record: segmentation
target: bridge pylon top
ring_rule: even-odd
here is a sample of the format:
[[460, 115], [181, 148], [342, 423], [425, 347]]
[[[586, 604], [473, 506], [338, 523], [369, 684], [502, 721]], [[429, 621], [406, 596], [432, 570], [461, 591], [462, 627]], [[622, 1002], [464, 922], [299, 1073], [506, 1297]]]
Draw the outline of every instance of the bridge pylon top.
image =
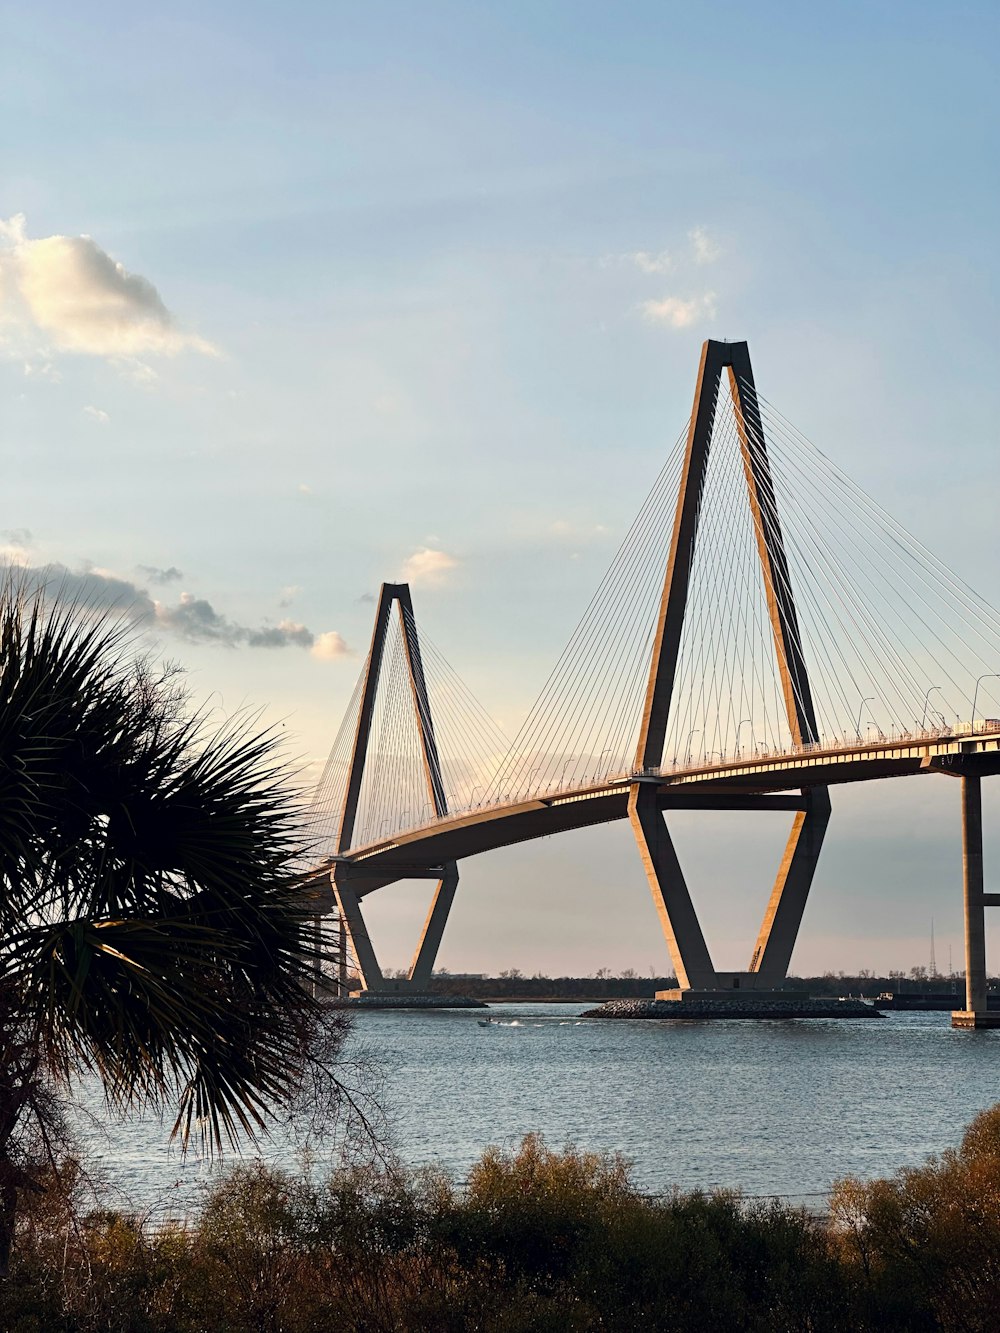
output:
[[645, 702], [635, 760], [637, 769], [655, 768], [661, 764], [696, 553], [703, 493], [724, 369], [728, 374], [728, 386], [738, 434], [748, 502], [752, 516], [789, 731], [795, 744], [816, 740], [818, 733], [774, 486], [747, 342], [706, 340], [703, 344], [678, 493], [667, 568], [661, 596]]
[[749, 360], [749, 346], [747, 340], [739, 341], [707, 339], [702, 346], [702, 353], [704, 357], [711, 348], [711, 355], [719, 357], [719, 363], [723, 368], [733, 364], [733, 359], [745, 357]]
[[419, 737], [425, 784], [434, 813], [439, 816], [447, 812], [447, 802], [416, 624], [408, 583], [382, 583], [380, 592], [370, 648], [364, 672], [361, 698], [336, 841], [336, 851], [341, 854], [349, 849], [353, 839], [358, 807], [368, 754], [372, 723], [382, 669], [387, 633], [393, 606], [397, 606], [404, 651], [406, 670]]

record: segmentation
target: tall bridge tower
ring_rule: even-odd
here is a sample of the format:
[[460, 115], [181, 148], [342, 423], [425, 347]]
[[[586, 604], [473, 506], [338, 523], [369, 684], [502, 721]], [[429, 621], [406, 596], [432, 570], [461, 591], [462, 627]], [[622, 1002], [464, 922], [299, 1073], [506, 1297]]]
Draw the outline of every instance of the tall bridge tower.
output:
[[[724, 371], [737, 427], [746, 486], [746, 502], [751, 510], [789, 733], [795, 746], [817, 742], [818, 731], [767, 450], [747, 343], [708, 341], [703, 346], [678, 493], [666, 575], [663, 587], [628, 806], [628, 813], [681, 990], [759, 989], [775, 987], [786, 975], [831, 812], [827, 787], [820, 785], [804, 790], [747, 972], [719, 974], [714, 967], [667, 826], [658, 787], [698, 537], [702, 497]], [[766, 803], [759, 794], [721, 794], [702, 808], [760, 810]]]

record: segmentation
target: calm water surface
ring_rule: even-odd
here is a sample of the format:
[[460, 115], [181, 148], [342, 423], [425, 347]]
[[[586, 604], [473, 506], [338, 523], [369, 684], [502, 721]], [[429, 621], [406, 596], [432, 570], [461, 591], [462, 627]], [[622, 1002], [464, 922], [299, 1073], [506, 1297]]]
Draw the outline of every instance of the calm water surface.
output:
[[[1000, 1032], [955, 1032], [946, 1013], [891, 1015], [872, 1021], [677, 1022], [576, 1020], [582, 1004], [567, 1005], [496, 1005], [490, 1012], [499, 1025], [479, 1028], [476, 1011], [370, 1012], [356, 1014], [353, 1043], [381, 1061], [393, 1144], [406, 1163], [442, 1166], [460, 1180], [487, 1144], [514, 1144], [528, 1131], [541, 1131], [551, 1145], [622, 1152], [634, 1162], [635, 1180], [650, 1191], [720, 1186], [800, 1198], [822, 1194], [843, 1174], [874, 1176], [916, 1163], [957, 1141], [963, 1126], [979, 1110], [1000, 1101]], [[160, 1124], [138, 1119], [113, 1127], [107, 1144], [93, 1142], [110, 1182], [141, 1207], [185, 1212], [205, 1178], [205, 1166], [168, 1148]], [[292, 1146], [277, 1139], [264, 1155], [291, 1164]]]

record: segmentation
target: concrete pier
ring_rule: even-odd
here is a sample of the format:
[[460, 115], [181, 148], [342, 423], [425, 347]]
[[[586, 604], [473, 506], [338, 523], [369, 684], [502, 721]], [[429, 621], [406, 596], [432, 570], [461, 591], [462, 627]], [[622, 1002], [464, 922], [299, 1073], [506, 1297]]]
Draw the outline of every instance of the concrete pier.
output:
[[966, 773], [961, 777], [962, 797], [963, 875], [966, 977], [966, 1009], [952, 1012], [952, 1027], [968, 1029], [1000, 1027], [1000, 1011], [988, 1011], [985, 939], [985, 906], [983, 858], [981, 784], [980, 775]]

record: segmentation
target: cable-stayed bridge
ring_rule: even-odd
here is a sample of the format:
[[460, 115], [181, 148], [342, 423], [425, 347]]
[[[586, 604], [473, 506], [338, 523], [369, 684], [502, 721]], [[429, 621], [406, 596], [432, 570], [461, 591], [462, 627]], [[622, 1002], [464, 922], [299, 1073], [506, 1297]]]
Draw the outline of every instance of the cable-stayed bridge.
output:
[[[619, 550], [519, 732], [509, 741], [417, 625], [407, 584], [382, 585], [370, 651], [315, 796], [316, 885], [328, 884], [366, 990], [426, 989], [458, 883], [459, 861], [495, 848], [617, 819], [630, 820], [681, 989], [770, 990], [785, 977], [830, 816], [829, 788], [835, 784], [935, 772], [962, 779], [968, 1024], [987, 1023], [984, 908], [1000, 899], [983, 891], [980, 780], [1000, 770], [1000, 616], [848, 479], [756, 390], [747, 344], [708, 341], [702, 350], [692, 413]], [[668, 830], [669, 811], [680, 808], [717, 811], [776, 809], [791, 812], [791, 831], [746, 973], [716, 971]], [[363, 898], [390, 883], [415, 878], [438, 882], [407, 982], [384, 979], [364, 922]]]

